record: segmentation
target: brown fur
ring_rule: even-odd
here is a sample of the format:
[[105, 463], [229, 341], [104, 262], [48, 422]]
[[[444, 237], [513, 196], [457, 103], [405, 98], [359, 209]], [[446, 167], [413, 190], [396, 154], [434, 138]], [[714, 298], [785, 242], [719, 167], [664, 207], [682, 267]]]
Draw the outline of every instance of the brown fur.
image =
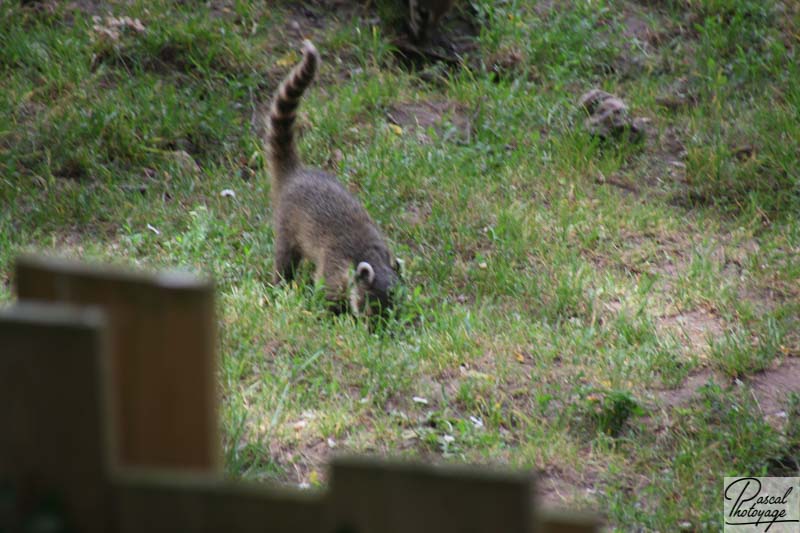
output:
[[409, 26], [412, 36], [418, 41], [425, 41], [429, 38], [432, 31], [436, 26], [441, 18], [452, 8], [455, 0], [408, 0], [409, 6]]
[[345, 310], [349, 299], [353, 312], [370, 314], [377, 305], [386, 310], [392, 303], [392, 292], [399, 280], [397, 264], [379, 230], [359, 201], [346, 190], [335, 177], [316, 169], [303, 167], [295, 148], [293, 124], [301, 96], [313, 79], [319, 62], [319, 54], [309, 41], [304, 41], [302, 62], [296, 65], [276, 91], [270, 111], [267, 144], [270, 156], [275, 237], [275, 282], [292, 279], [301, 260], [306, 258], [315, 265], [315, 280], [324, 282], [328, 300], [336, 303], [336, 310]]

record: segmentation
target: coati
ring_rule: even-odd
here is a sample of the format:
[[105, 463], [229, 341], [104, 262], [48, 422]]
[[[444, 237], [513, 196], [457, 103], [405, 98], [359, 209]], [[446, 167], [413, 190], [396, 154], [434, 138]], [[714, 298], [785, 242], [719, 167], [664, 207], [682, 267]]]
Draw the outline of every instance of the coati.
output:
[[311, 42], [306, 39], [303, 43], [303, 57], [279, 86], [272, 101], [266, 142], [272, 179], [271, 189], [275, 237], [275, 283], [292, 279], [301, 260], [306, 258], [315, 265], [315, 279], [325, 285], [326, 297], [337, 314], [349, 309], [355, 314], [373, 315], [378, 310], [386, 310], [393, 305], [393, 293], [399, 282], [399, 264], [390, 251], [383, 236], [364, 208], [335, 177], [320, 170], [302, 166], [294, 141], [294, 123], [300, 98], [314, 78], [320, 59], [319, 53]]
[[407, 0], [409, 9], [409, 28], [414, 39], [420, 42], [426, 41], [437, 24], [444, 14], [452, 8], [455, 0]]

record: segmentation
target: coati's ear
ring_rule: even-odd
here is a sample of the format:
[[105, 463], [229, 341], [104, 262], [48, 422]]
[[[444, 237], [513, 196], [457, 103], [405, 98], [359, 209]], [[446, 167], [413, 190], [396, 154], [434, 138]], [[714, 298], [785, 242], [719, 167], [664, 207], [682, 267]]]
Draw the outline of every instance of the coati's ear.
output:
[[372, 285], [375, 277], [375, 273], [373, 268], [368, 262], [362, 261], [357, 265], [356, 272], [356, 278], [360, 281], [368, 285]]

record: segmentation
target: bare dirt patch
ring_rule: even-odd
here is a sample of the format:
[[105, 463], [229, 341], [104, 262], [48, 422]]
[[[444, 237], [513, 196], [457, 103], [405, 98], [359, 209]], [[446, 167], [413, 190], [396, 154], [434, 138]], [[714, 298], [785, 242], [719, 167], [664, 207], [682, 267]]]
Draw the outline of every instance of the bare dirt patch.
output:
[[642, 15], [631, 10], [626, 12], [623, 17], [623, 35], [627, 38], [633, 38], [644, 43], [648, 43], [654, 37], [655, 33]]
[[412, 229], [421, 227], [426, 223], [432, 212], [431, 206], [427, 203], [410, 202], [405, 208], [400, 216], [406, 227]]
[[460, 141], [469, 142], [472, 130], [472, 120], [464, 108], [458, 104], [450, 101], [429, 101], [427, 102], [415, 102], [395, 104], [386, 115], [389, 122], [400, 127], [406, 132], [416, 136], [419, 141], [429, 145], [432, 141], [429, 133], [431, 129], [447, 140], [451, 139]]
[[556, 0], [540, 0], [534, 4], [534, 10], [539, 17], [545, 17], [549, 15], [553, 11], [557, 4]]
[[[643, 128], [645, 135], [644, 156], [626, 165], [620, 173], [625, 175], [629, 182], [632, 178], [636, 179], [639, 185], [643, 185], [650, 190], [656, 191], [666, 189], [671, 192], [676, 184], [683, 189], [687, 186], [685, 158], [687, 154], [684, 140], [687, 136], [680, 125], [672, 124], [661, 129], [655, 122], [645, 122]], [[656, 117], [647, 117], [647, 121], [658, 121]]]
[[685, 107], [691, 106], [696, 104], [698, 100], [697, 88], [693, 87], [688, 78], [684, 76], [677, 79], [661, 90], [656, 98], [656, 103], [672, 111], [675, 111]]
[[683, 384], [678, 388], [670, 390], [658, 390], [653, 392], [660, 405], [666, 408], [682, 407], [688, 405], [697, 395], [700, 388], [710, 383], [723, 387], [742, 385], [749, 387], [752, 395], [760, 409], [766, 421], [776, 426], [782, 426], [787, 417], [786, 409], [789, 396], [793, 393], [800, 394], [800, 358], [791, 357], [784, 360], [772, 368], [753, 375], [740, 381], [732, 381], [707, 368], [702, 369], [687, 378]]
[[627, 40], [635, 39], [639, 45], [649, 51], [665, 42], [675, 31], [669, 18], [662, 15], [657, 9], [645, 8], [633, 2], [624, 2], [621, 7], [622, 15], [621, 19], [623, 35]]
[[67, 8], [70, 10], [77, 10], [90, 15], [97, 15], [110, 12], [113, 4], [109, 5], [110, 2], [94, 0], [75, 0], [77, 1], [72, 1], [67, 4]]
[[685, 162], [684, 162], [687, 155], [686, 147], [683, 140], [689, 135], [679, 127], [674, 125], [666, 128], [662, 135], [658, 139], [658, 143], [656, 147], [656, 160], [659, 164], [656, 169], [662, 171], [654, 176], [662, 181], [686, 183]]
[[769, 420], [776, 419], [780, 421], [786, 417], [785, 409], [789, 395], [793, 393], [800, 394], [800, 358], [788, 358], [775, 367], [751, 376], [745, 382], [752, 387], [753, 394], [765, 417]]
[[582, 477], [575, 472], [570, 472], [560, 468], [550, 468], [538, 472], [538, 476], [536, 480], [536, 493], [541, 506], [552, 510], [568, 506], [572, 507], [576, 502], [595, 499], [598, 481], [593, 475]]
[[633, 78], [645, 71], [655, 66], [659, 59], [658, 49], [669, 40], [669, 35], [676, 33], [669, 18], [663, 15], [656, 9], [648, 9], [631, 2], [624, 2], [620, 6], [616, 20], [617, 24], [609, 26], [607, 37], [610, 41], [619, 42], [619, 53], [612, 63], [611, 68], [616, 75], [622, 78]]
[[289, 446], [278, 438], [270, 442], [269, 450], [271, 459], [281, 466], [281, 470], [285, 473], [285, 477], [280, 480], [285, 483], [303, 486], [325, 482], [327, 477], [327, 466], [334, 452], [329, 443], [322, 439], [317, 439]]
[[[290, 8], [291, 18], [290, 27], [298, 36], [307, 35], [315, 30], [322, 29], [335, 18], [348, 19], [359, 18], [370, 13], [358, 3], [345, 0], [315, 0], [317, 1], [289, 2], [284, 3]], [[375, 18], [374, 14], [369, 18]]]
[[779, 20], [779, 24], [785, 45], [787, 49], [794, 50], [800, 43], [798, 37], [800, 29], [800, 4], [794, 1], [786, 0], [777, 4], [777, 8], [780, 15]]
[[[676, 124], [665, 125], [659, 124], [660, 120], [650, 109], [634, 109], [635, 117], [633, 121], [640, 133], [638, 137], [641, 144], [641, 153], [633, 157], [621, 167], [619, 171], [609, 176], [598, 176], [594, 181], [600, 185], [610, 185], [620, 188], [622, 192], [639, 196], [646, 192], [664, 195], [664, 191], [675, 195], [675, 186], [679, 186], [679, 191], [683, 191], [688, 186], [685, 161], [687, 154], [684, 140], [688, 135], [680, 125]], [[681, 92], [681, 96], [669, 97], [671, 101], [680, 98], [686, 100], [690, 98]]]
[[654, 391], [655, 396], [664, 407], [678, 407], [688, 405], [691, 400], [697, 395], [699, 389], [703, 386], [710, 383], [721, 385], [724, 383], [721, 377], [708, 368], [703, 368], [694, 374], [689, 376], [680, 387], [675, 389]]
[[[688, 259], [685, 252], [691, 249], [691, 245], [686, 236], [676, 232], [652, 233], [643, 233], [627, 231], [623, 231], [620, 236], [622, 242], [618, 262], [625, 271], [637, 274], [649, 273], [665, 278], [663, 290], [670, 290], [670, 281], [674, 279], [688, 268]], [[610, 263], [610, 258], [604, 258], [603, 263]]]
[[48, 20], [55, 23], [71, 26], [75, 23], [77, 16], [93, 16], [105, 14], [111, 14], [114, 9], [125, 8], [129, 0], [118, 0], [114, 2], [106, 2], [98, 0], [75, 0], [67, 2], [56, 0], [44, 0], [17, 2], [27, 13], [32, 14], [38, 19], [42, 21]]
[[709, 347], [709, 339], [721, 336], [726, 331], [726, 326], [723, 320], [714, 313], [704, 309], [700, 309], [667, 316], [660, 317], [656, 321], [657, 328], [662, 332], [674, 335], [682, 344], [687, 355], [705, 355]]

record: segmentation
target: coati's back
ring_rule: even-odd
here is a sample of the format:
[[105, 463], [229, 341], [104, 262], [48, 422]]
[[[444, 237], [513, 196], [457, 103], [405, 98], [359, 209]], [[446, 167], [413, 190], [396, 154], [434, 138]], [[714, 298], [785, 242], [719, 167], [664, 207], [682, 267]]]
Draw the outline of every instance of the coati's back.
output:
[[275, 281], [292, 278], [300, 261], [306, 259], [314, 263], [316, 279], [325, 283], [328, 299], [340, 303], [348, 300], [355, 312], [370, 312], [376, 303], [383, 308], [391, 307], [391, 293], [399, 278], [395, 262], [382, 235], [363, 207], [340, 183], [335, 177], [316, 169], [302, 167], [294, 142], [294, 123], [300, 98], [314, 77], [319, 60], [318, 52], [309, 41], [305, 41], [302, 60], [279, 86], [272, 103], [268, 139], [272, 180], [272, 200], [274, 213], [275, 245]]

